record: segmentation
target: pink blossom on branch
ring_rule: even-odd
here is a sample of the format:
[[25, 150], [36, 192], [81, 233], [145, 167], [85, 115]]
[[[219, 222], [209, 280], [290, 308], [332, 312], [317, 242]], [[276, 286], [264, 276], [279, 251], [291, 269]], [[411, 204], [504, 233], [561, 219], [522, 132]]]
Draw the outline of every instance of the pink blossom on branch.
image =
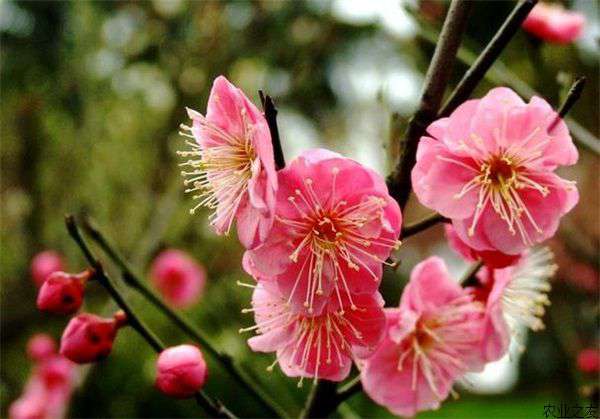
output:
[[81, 307], [83, 300], [85, 285], [92, 275], [91, 269], [78, 274], [70, 274], [60, 271], [50, 274], [42, 285], [38, 293], [37, 302], [38, 309], [46, 312], [65, 315], [74, 313]]
[[122, 312], [117, 312], [113, 318], [104, 318], [88, 313], [82, 313], [71, 319], [64, 331], [61, 339], [60, 350], [60, 354], [72, 361], [79, 364], [95, 362], [105, 358], [110, 354], [118, 329], [126, 324], [125, 318]]
[[199, 264], [189, 255], [182, 251], [174, 249], [169, 249], [160, 253], [153, 262], [151, 269], [151, 278], [154, 285], [160, 292], [163, 297], [172, 305], [179, 308], [186, 308], [196, 303], [203, 292], [206, 280], [206, 273], [203, 266]]
[[276, 290], [269, 290], [260, 284], [255, 288], [252, 298], [252, 308], [242, 311], [254, 313], [256, 325], [240, 331], [256, 331], [257, 335], [247, 341], [253, 351], [268, 352], [276, 352], [276, 359], [269, 369], [278, 363], [285, 374], [291, 377], [301, 377], [300, 386], [304, 377], [337, 381], [345, 379], [349, 375], [353, 357], [363, 358], [371, 354], [381, 340], [385, 326], [385, 319], [382, 307], [384, 302], [379, 293], [356, 295], [353, 302], [361, 307], [353, 311], [349, 299], [343, 297], [339, 300], [333, 296], [320, 315], [310, 316], [294, 311], [283, 296]]
[[552, 236], [556, 232], [561, 217], [574, 207], [579, 198], [574, 182], [565, 180], [553, 173], [559, 166], [572, 165], [578, 160], [578, 154], [565, 124], [547, 102], [535, 96], [526, 104], [509, 88], [494, 88], [484, 98], [466, 101], [448, 117], [437, 120], [428, 127], [429, 136], [422, 137], [418, 147], [417, 162], [412, 172], [412, 181], [416, 195], [422, 204], [433, 209], [450, 219], [460, 239], [470, 247], [478, 251], [498, 251], [510, 255], [517, 255], [527, 248]]
[[523, 23], [523, 29], [547, 42], [563, 44], [573, 42], [579, 38], [583, 30], [586, 20], [583, 14], [577, 12], [566, 10], [560, 3], [553, 3], [539, 2], [531, 11]]
[[553, 255], [546, 247], [538, 250], [527, 250], [516, 265], [500, 269], [483, 268], [477, 275], [478, 282], [476, 286], [467, 288], [474, 296], [475, 300], [485, 304], [485, 316], [481, 348], [482, 357], [487, 362], [495, 361], [503, 356], [506, 352], [510, 343], [511, 337], [520, 338], [527, 328], [537, 332], [545, 327], [542, 318], [545, 312], [545, 308], [550, 302], [547, 295], [551, 289], [550, 280], [556, 271], [557, 267], [553, 262]]
[[352, 301], [355, 294], [373, 294], [378, 288], [382, 273], [382, 265], [399, 244], [398, 239], [402, 218], [398, 204], [389, 195], [385, 182], [378, 174], [354, 161], [324, 149], [313, 149], [304, 153], [279, 172], [279, 186], [276, 219], [270, 235], [264, 244], [258, 248], [246, 252], [244, 259], [244, 268], [257, 279], [274, 283], [295, 310], [303, 310], [309, 315], [320, 314], [332, 295], [339, 299], [346, 299], [355, 310], [360, 305]]
[[62, 271], [64, 268], [64, 264], [61, 255], [55, 251], [51, 250], [43, 251], [35, 255], [31, 262], [30, 269], [32, 278], [37, 286], [40, 287], [51, 273], [58, 271]]
[[50, 336], [44, 333], [40, 333], [32, 336], [29, 340], [27, 344], [27, 354], [30, 359], [37, 362], [40, 362], [46, 359], [55, 354], [57, 349], [55, 340]]
[[181, 345], [172, 347], [166, 349], [160, 353], [157, 363], [157, 375], [155, 384], [159, 390], [170, 397], [179, 398], [187, 398], [192, 396], [203, 387], [207, 379], [208, 373], [207, 366], [201, 351], [196, 346], [188, 345]]
[[206, 116], [188, 108], [188, 114], [192, 121], [192, 127], [182, 125], [182, 135], [189, 137], [192, 141], [186, 141], [192, 150], [179, 152], [181, 156], [191, 158], [180, 165], [193, 169], [181, 173], [186, 177], [185, 184], [191, 186], [185, 192], [193, 192], [199, 202], [191, 211], [203, 206], [212, 210], [210, 221], [218, 234], [227, 234], [236, 219], [238, 236], [245, 248], [254, 248], [266, 239], [272, 225], [275, 208], [275, 196], [277, 189], [277, 177], [269, 128], [263, 115], [248, 99], [243, 92], [232, 84], [224, 76], [219, 76], [214, 82], [208, 102]]
[[383, 341], [373, 355], [367, 359], [361, 372], [361, 379], [365, 392], [376, 402], [386, 407], [396, 415], [411, 416], [422, 410], [437, 409], [442, 401], [448, 396], [455, 380], [467, 372], [479, 370], [483, 363], [479, 355], [479, 337], [481, 333], [483, 308], [481, 304], [473, 301], [472, 296], [451, 279], [442, 260], [437, 257], [430, 257], [416, 266], [412, 272], [410, 281], [403, 292], [399, 309], [386, 309], [387, 327]]

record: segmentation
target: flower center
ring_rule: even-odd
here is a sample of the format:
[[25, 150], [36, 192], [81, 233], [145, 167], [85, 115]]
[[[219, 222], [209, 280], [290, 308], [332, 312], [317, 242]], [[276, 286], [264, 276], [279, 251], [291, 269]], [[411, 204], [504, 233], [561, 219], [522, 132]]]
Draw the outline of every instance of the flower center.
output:
[[493, 185], [497, 187], [501, 187], [516, 176], [516, 169], [513, 165], [511, 160], [505, 157], [493, 157], [489, 162], [483, 165], [488, 172], [488, 179], [490, 179]]

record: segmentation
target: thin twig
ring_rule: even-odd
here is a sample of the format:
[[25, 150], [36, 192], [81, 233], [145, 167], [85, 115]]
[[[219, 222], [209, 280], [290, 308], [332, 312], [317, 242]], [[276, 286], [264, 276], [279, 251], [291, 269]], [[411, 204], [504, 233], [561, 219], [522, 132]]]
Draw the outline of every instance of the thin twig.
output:
[[401, 238], [404, 239], [425, 230], [434, 225], [441, 222], [447, 222], [448, 219], [437, 213], [433, 214], [425, 217], [420, 220], [410, 224], [402, 227]]
[[442, 30], [439, 41], [435, 49], [432, 60], [426, 75], [420, 105], [410, 122], [403, 140], [399, 142], [398, 161], [394, 171], [387, 180], [391, 196], [397, 200], [401, 208], [405, 207], [412, 188], [411, 181], [411, 172], [416, 160], [417, 145], [426, 128], [437, 116], [444, 92], [452, 70], [452, 66], [465, 29], [472, 2], [464, 0], [453, 0], [448, 11]]
[[277, 110], [270, 95], [265, 95], [263, 91], [259, 89], [259, 94], [263, 109], [264, 114], [268, 124], [272, 142], [276, 169], [279, 170], [285, 167], [285, 160], [281, 143], [277, 122]]
[[[544, 96], [532, 88], [523, 80], [513, 72], [501, 60], [497, 60], [489, 71], [485, 74], [484, 78], [495, 85], [504, 85], [509, 86], [524, 98], [530, 98], [534, 96]], [[565, 115], [564, 120], [569, 128], [576, 142], [588, 150], [600, 156], [600, 140], [588, 130], [574, 119]], [[429, 24], [416, 16], [419, 23], [419, 36], [424, 40], [434, 45], [438, 44], [439, 33]], [[477, 58], [476, 54], [465, 47], [461, 47], [458, 52], [457, 56], [460, 61], [466, 65], [473, 65]]]
[[337, 383], [326, 380], [318, 380], [316, 384], [314, 384], [308, 397], [304, 408], [299, 418], [307, 419], [310, 418], [322, 418], [327, 417], [330, 413], [336, 409], [340, 402], [338, 400], [336, 396]]
[[538, 0], [521, 0], [516, 6], [490, 41], [485, 48], [465, 74], [452, 93], [450, 97], [439, 112], [439, 116], [447, 116], [462, 103], [468, 99], [478, 84], [484, 77], [489, 68], [493, 65], [509, 42], [520, 28], [525, 19]]
[[[80, 248], [88, 262], [94, 269], [94, 277], [107, 291], [126, 315], [128, 324], [139, 333], [142, 338], [158, 353], [162, 352], [166, 347], [141, 319], [135, 312], [132, 307], [126, 300], [115, 282], [105, 272], [102, 265], [94, 255], [81, 235], [75, 219], [72, 215], [65, 216], [65, 224], [70, 235]], [[195, 396], [198, 404], [204, 408], [208, 413], [218, 417], [237, 418], [218, 400], [214, 400], [200, 389]]]
[[359, 374], [347, 383], [339, 388], [337, 392], [337, 397], [340, 403], [344, 401], [362, 390], [362, 386], [360, 374]]
[[460, 280], [459, 284], [464, 287], [475, 285], [477, 280], [476, 276], [479, 271], [484, 264], [482, 261], [477, 261], [471, 265]]
[[548, 128], [548, 131], [550, 134], [557, 125], [561, 119], [565, 117], [570, 110], [579, 99], [583, 91], [586, 81], [586, 77], [578, 77], [572, 85], [569, 91], [565, 100], [558, 110], [558, 115], [552, 123]]
[[225, 369], [238, 382], [251, 394], [270, 415], [283, 417], [287, 416], [284, 410], [280, 407], [267, 395], [261, 390], [257, 389], [257, 385], [237, 366], [231, 356], [218, 350], [208, 337], [199, 329], [192, 324], [186, 317], [176, 312], [168, 305], [143, 281], [135, 274], [128, 264], [95, 226], [87, 218], [83, 218], [82, 227], [89, 236], [109, 257], [121, 270], [124, 282], [129, 286], [137, 291], [152, 304], [160, 310], [182, 330], [187, 335], [201, 344], [203, 348], [213, 356]]

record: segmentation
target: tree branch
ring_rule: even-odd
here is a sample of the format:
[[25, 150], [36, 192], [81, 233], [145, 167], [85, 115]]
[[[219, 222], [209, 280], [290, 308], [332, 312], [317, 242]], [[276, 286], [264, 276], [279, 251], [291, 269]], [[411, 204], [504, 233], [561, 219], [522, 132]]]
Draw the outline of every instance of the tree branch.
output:
[[565, 117], [570, 110], [579, 99], [583, 91], [586, 81], [586, 77], [578, 77], [572, 85], [565, 100], [558, 110], [558, 114], [556, 118], [548, 128], [549, 133], [553, 130], [561, 119]]
[[471, 286], [476, 284], [477, 280], [476, 276], [479, 271], [484, 264], [482, 261], [477, 261], [471, 265], [460, 280], [459, 283], [463, 287]]
[[401, 208], [405, 207], [412, 188], [411, 181], [411, 172], [416, 160], [417, 145], [426, 128], [437, 116], [439, 108], [452, 68], [453, 63], [465, 29], [469, 12], [473, 3], [465, 0], [453, 0], [448, 11], [442, 30], [439, 41], [436, 46], [429, 68], [425, 77], [424, 87], [419, 108], [409, 123], [404, 139], [398, 143], [399, 150], [398, 154], [399, 160], [394, 171], [387, 180], [391, 196], [397, 200]]
[[449, 220], [443, 216], [437, 213], [433, 214], [425, 217], [420, 220], [408, 225], [402, 227], [401, 238], [404, 239], [425, 230], [434, 225], [440, 222], [448, 222]]
[[509, 42], [520, 28], [525, 19], [538, 0], [521, 0], [515, 7], [491, 40], [469, 69], [467, 71], [452, 93], [450, 97], [439, 112], [439, 117], [447, 116], [462, 103], [468, 99], [478, 84], [483, 78], [490, 67], [493, 65]]
[[277, 121], [277, 110], [270, 95], [265, 95], [262, 90], [259, 90], [259, 94], [263, 109], [263, 111], [269, 127], [272, 142], [276, 169], [279, 170], [285, 167], [285, 160], [281, 144]]
[[[107, 291], [126, 315], [128, 324], [139, 333], [142, 338], [158, 353], [162, 352], [166, 347], [141, 319], [126, 300], [116, 284], [105, 272], [102, 265], [94, 255], [81, 235], [75, 219], [72, 215], [65, 216], [65, 224], [70, 235], [80, 248], [88, 262], [93, 268], [95, 272], [94, 277]], [[217, 417], [236, 418], [219, 400], [214, 400], [201, 390], [196, 393], [195, 397], [199, 405], [203, 407], [208, 413]]]
[[204, 349], [212, 355], [236, 381], [240, 383], [271, 416], [287, 417], [285, 411], [280, 407], [253, 382], [246, 373], [239, 368], [230, 355], [219, 351], [206, 335], [196, 327], [184, 316], [176, 312], [157, 295], [146, 283], [139, 278], [99, 230], [90, 223], [89, 219], [83, 218], [82, 227], [89, 236], [109, 257], [121, 270], [124, 282], [129, 286], [137, 291], [152, 304], [164, 313], [178, 327], [191, 338], [200, 343]]

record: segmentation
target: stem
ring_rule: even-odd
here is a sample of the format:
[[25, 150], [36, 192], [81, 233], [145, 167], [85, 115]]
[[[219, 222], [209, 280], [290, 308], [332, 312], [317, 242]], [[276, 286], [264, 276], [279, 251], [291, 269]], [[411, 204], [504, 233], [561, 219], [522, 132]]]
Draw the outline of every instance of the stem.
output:
[[554, 129], [561, 119], [565, 117], [570, 110], [579, 99], [581, 96], [586, 81], [586, 77], [578, 77], [572, 85], [565, 100], [558, 110], [558, 115], [552, 123], [548, 128], [549, 134]]
[[[494, 65], [484, 76], [488, 81], [496, 85], [506, 85], [514, 89], [521, 97], [528, 98], [535, 96], [542, 96], [508, 68], [501, 60], [497, 60]], [[568, 126], [576, 142], [588, 150], [600, 156], [600, 142], [597, 137], [571, 117], [565, 116], [564, 120]], [[420, 30], [419, 35], [422, 39], [434, 45], [438, 43], [439, 33], [427, 23], [417, 16], [414, 17], [420, 22]], [[459, 49], [457, 56], [460, 61], [467, 65], [473, 65], [477, 58], [476, 54], [463, 47]]]
[[423, 91], [419, 108], [409, 123], [404, 139], [398, 143], [399, 150], [398, 154], [399, 160], [394, 171], [388, 179], [388, 186], [390, 190], [390, 195], [397, 200], [401, 208], [404, 209], [412, 188], [411, 181], [411, 172], [416, 160], [417, 145], [427, 126], [436, 118], [447, 83], [451, 73], [452, 67], [467, 21], [472, 2], [464, 0], [453, 0], [448, 12], [425, 79]]
[[443, 216], [437, 213], [433, 214], [425, 217], [420, 220], [410, 224], [402, 227], [401, 238], [404, 239], [420, 232], [427, 229], [432, 226], [440, 222], [448, 222], [449, 220]]
[[270, 415], [283, 417], [287, 416], [286, 412], [261, 390], [257, 386], [234, 362], [231, 356], [218, 350], [206, 335], [192, 324], [187, 318], [176, 312], [167, 304], [143, 281], [139, 278], [98, 229], [93, 226], [85, 217], [82, 223], [83, 228], [93, 241], [97, 243], [100, 247], [121, 270], [124, 282], [129, 286], [137, 291], [152, 304], [160, 310], [187, 335], [198, 342], [224, 367], [226, 371], [250, 393]]
[[305, 407], [300, 416], [301, 419], [316, 418], [322, 418], [326, 417], [335, 410], [341, 401], [338, 401], [336, 394], [337, 383], [325, 380], [318, 380], [316, 384], [312, 387], [311, 391], [306, 401]]
[[476, 284], [476, 275], [484, 264], [482, 261], [477, 261], [471, 265], [460, 280], [459, 283], [463, 287], [470, 286]]
[[277, 110], [270, 95], [265, 95], [262, 90], [259, 90], [259, 94], [263, 108], [264, 114], [268, 124], [273, 146], [273, 149], [276, 169], [279, 170], [285, 167], [285, 160], [282, 148], [277, 122]]
[[344, 401], [358, 392], [362, 391], [362, 386], [360, 374], [338, 389], [337, 396], [339, 403]]
[[[81, 235], [75, 219], [72, 215], [65, 216], [65, 223], [68, 231], [83, 253], [89, 264], [94, 268], [95, 274], [95, 278], [107, 291], [126, 315], [128, 324], [139, 333], [142, 338], [158, 353], [162, 352], [166, 347], [160, 340], [137, 315], [126, 300], [116, 284], [105, 272], [102, 265], [94, 255]], [[210, 414], [219, 417], [236, 418], [220, 401], [212, 399], [200, 389], [195, 396], [198, 403], [201, 406]]]
[[515, 7], [491, 40], [466, 73], [452, 93], [450, 97], [439, 112], [440, 117], [447, 116], [462, 103], [468, 99], [478, 84], [483, 78], [488, 70], [494, 63], [512, 38], [521, 27], [522, 23], [525, 19], [538, 0], [521, 0]]

